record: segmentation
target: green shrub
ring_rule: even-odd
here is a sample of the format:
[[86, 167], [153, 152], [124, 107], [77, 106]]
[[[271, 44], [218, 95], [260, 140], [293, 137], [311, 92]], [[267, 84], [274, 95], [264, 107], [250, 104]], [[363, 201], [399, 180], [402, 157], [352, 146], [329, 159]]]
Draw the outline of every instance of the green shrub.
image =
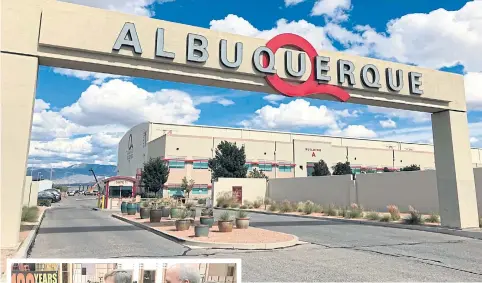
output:
[[197, 203], [201, 205], [206, 204], [206, 199], [200, 199], [196, 202], [199, 202]]
[[337, 216], [338, 214], [338, 213], [334, 206], [333, 205], [329, 205], [327, 210], [324, 212], [329, 216]]
[[296, 205], [296, 211], [299, 212], [303, 212], [304, 207], [304, 203], [302, 202], [298, 202]]
[[25, 206], [22, 208], [22, 212], [21, 221], [30, 222], [36, 222], [38, 219], [38, 208], [36, 207], [29, 207]]
[[253, 202], [253, 207], [256, 209], [260, 208], [262, 204], [263, 203], [259, 200], [257, 200]]
[[294, 211], [292, 209], [292, 204], [287, 200], [286, 200], [282, 202], [279, 209], [281, 211], [279, 212], [285, 213]]
[[337, 215], [343, 217], [347, 217], [349, 212], [349, 210], [345, 207], [337, 211]]
[[371, 211], [373, 212], [368, 212], [366, 216], [364, 217], [367, 219], [372, 220], [376, 220], [374, 221], [380, 220], [381, 217], [380, 216], [378, 212]]
[[425, 222], [432, 223], [439, 223], [440, 221], [440, 217], [436, 214], [432, 213], [431, 215], [426, 218], [425, 217]]
[[240, 204], [235, 202], [234, 202], [230, 204], [230, 207], [233, 208], [239, 208], [240, 206]]
[[304, 214], [308, 214], [308, 215], [313, 213], [315, 209], [315, 204], [311, 201], [309, 200], [304, 203], [303, 212]]
[[37, 206], [45, 206], [50, 207], [51, 205], [51, 200], [47, 199], [43, 199], [45, 200], [38, 200], [37, 202]]
[[390, 215], [383, 215], [380, 219], [381, 222], [390, 222], [392, 220]]
[[271, 205], [269, 207], [269, 211], [273, 212], [278, 211], [279, 211], [279, 205], [275, 202], [271, 202]]
[[201, 215], [202, 216], [213, 216], [213, 209], [211, 208], [204, 208], [203, 210], [202, 208]]
[[350, 209], [345, 217], [350, 218], [362, 218], [363, 216], [363, 211], [361, 207], [359, 207], [356, 203], [352, 203], [354, 204], [351, 204]]
[[223, 212], [220, 216], [218, 220], [221, 221], [232, 221], [233, 219], [233, 215], [228, 211], [224, 211], [226, 212]]
[[231, 192], [226, 192], [219, 194], [217, 198], [216, 199], [217, 206], [220, 207], [226, 208], [231, 206], [232, 203], [235, 203], [234, 199]]
[[405, 224], [409, 224], [416, 225], [423, 224], [424, 220], [421, 214], [411, 206], [409, 206], [409, 216], [404, 219], [403, 221]]
[[223, 203], [222, 206], [224, 208], [229, 208], [230, 206], [230, 204], [228, 203]]
[[387, 207], [389, 214], [390, 212], [391, 220], [396, 221], [400, 220], [400, 213], [399, 208], [395, 205], [388, 205]]
[[317, 213], [322, 213], [323, 211], [323, 207], [321, 205], [317, 204], [315, 204], [314, 209], [314, 211], [312, 212]]
[[249, 206], [248, 204], [248, 209], [253, 209], [254, 208], [252, 204], [250, 204]]
[[191, 217], [192, 215], [191, 211], [187, 209], [182, 209], [179, 214], [178, 217], [178, 219], [183, 220]]
[[236, 218], [240, 219], [244, 219], [248, 217], [248, 213], [247, 212], [243, 210], [239, 210], [236, 215]]
[[252, 202], [251, 202], [248, 200], [244, 200], [243, 202], [243, 206], [244, 205], [247, 207], [252, 206]]
[[242, 209], [246, 209], [249, 207], [245, 205], [241, 205], [240, 208]]

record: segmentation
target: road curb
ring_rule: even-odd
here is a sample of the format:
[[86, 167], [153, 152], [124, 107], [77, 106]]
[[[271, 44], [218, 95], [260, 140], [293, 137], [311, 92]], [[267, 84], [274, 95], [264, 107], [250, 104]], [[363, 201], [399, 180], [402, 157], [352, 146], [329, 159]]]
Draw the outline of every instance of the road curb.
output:
[[168, 233], [163, 232], [154, 228], [131, 220], [115, 214], [112, 214], [112, 217], [149, 231], [168, 239], [187, 246], [191, 246], [203, 248], [233, 249], [244, 250], [269, 250], [290, 247], [300, 244], [300, 242], [297, 236], [289, 234], [294, 237], [293, 240], [283, 242], [273, 243], [213, 243], [191, 240], [187, 240], [183, 238], [177, 237]]
[[49, 208], [45, 208], [42, 212], [38, 219], [34, 229], [31, 230], [28, 236], [21, 244], [15, 255], [11, 258], [27, 258], [28, 254], [30, 251], [34, 243], [40, 227], [46, 212]]
[[261, 211], [246, 209], [220, 208], [214, 208], [217, 210], [225, 210], [236, 211], [243, 210], [250, 213], [256, 213], [268, 215], [274, 215], [291, 217], [304, 218], [337, 222], [365, 225], [383, 227], [413, 230], [436, 233], [444, 234], [482, 240], [482, 229], [476, 228], [468, 230], [459, 230], [441, 227], [426, 226], [418, 225], [409, 225], [397, 223], [368, 221], [363, 221], [354, 219], [336, 218], [311, 216], [307, 215], [298, 215], [277, 213], [273, 212]]

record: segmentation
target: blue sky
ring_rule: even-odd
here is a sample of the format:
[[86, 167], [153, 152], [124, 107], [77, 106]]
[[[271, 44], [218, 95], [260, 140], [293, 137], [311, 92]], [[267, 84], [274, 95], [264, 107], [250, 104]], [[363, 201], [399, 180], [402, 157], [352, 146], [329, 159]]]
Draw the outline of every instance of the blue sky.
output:
[[[84, 162], [116, 164], [117, 140], [133, 125], [148, 120], [160, 122], [239, 127], [324, 134], [427, 143], [431, 142], [430, 118], [428, 114], [309, 99], [292, 99], [279, 96], [137, 78], [130, 78], [72, 70], [40, 67], [29, 162], [38, 166], [64, 166]], [[68, 2], [139, 15], [196, 26], [268, 39], [277, 34], [287, 32], [296, 33], [306, 38], [317, 48], [343, 51], [458, 73], [465, 77], [472, 146], [482, 147], [482, 71], [482, 60], [479, 54], [482, 49], [482, 25], [479, 18], [482, 13], [482, 1], [431, 0], [409, 1], [356, 0], [275, 0], [265, 1], [125, 0], [69, 0]], [[120, 101], [130, 101], [130, 108], [121, 105]]]

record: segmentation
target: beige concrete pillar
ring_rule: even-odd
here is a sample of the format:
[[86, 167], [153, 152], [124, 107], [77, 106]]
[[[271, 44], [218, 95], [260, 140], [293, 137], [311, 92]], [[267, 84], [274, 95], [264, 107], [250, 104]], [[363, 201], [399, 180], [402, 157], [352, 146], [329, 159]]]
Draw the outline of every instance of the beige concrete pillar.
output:
[[476, 193], [471, 157], [467, 116], [465, 112], [447, 111], [432, 114], [432, 123], [435, 157], [440, 216], [442, 226], [457, 228], [474, 228], [479, 226]]
[[0, 214], [1, 236], [1, 248], [13, 248], [18, 244], [24, 183], [26, 174], [27, 159], [29, 148], [30, 136], [38, 70], [38, 58], [31, 56], [25, 56], [5, 53], [1, 53], [1, 84], [0, 88], [1, 106], [1, 180], [0, 184], [1, 202]]

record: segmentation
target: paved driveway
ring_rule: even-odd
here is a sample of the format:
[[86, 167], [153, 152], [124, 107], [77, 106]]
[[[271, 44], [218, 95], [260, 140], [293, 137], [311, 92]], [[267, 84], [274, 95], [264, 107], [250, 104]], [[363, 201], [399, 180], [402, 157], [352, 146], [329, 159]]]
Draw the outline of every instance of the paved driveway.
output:
[[242, 258], [243, 282], [358, 281], [482, 281], [482, 241], [434, 233], [378, 227], [346, 224], [328, 221], [296, 218], [292, 217], [251, 214], [251, 225], [258, 227], [297, 235], [305, 244], [291, 248], [268, 251], [241, 251], [217, 249], [190, 249], [153, 234], [112, 218], [109, 213], [91, 210], [94, 204], [92, 200], [77, 200], [69, 198], [49, 210], [44, 220], [30, 257], [69, 258], [147, 257], [179, 257]]

